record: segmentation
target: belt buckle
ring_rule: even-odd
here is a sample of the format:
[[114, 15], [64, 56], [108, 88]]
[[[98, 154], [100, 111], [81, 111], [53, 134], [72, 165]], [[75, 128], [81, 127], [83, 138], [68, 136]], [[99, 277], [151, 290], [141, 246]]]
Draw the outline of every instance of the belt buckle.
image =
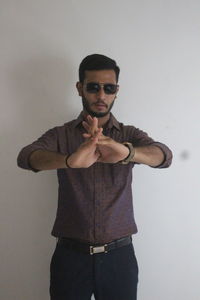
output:
[[92, 255], [98, 253], [107, 253], [108, 251], [106, 249], [107, 244], [106, 244], [102, 246], [90, 246], [90, 255]]

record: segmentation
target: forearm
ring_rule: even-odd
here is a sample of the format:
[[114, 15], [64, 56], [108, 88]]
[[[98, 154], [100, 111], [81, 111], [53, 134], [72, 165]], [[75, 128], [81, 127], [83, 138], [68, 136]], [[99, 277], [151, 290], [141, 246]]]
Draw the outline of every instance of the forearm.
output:
[[163, 162], [165, 157], [163, 152], [159, 147], [155, 146], [143, 146], [141, 147], [134, 147], [135, 151], [134, 157], [133, 157], [132, 161], [138, 163], [145, 164], [154, 167], [159, 166]]
[[36, 150], [30, 155], [29, 162], [32, 168], [36, 169], [37, 170], [51, 170], [55, 169], [66, 168], [66, 155], [60, 154], [60, 153], [43, 150]]

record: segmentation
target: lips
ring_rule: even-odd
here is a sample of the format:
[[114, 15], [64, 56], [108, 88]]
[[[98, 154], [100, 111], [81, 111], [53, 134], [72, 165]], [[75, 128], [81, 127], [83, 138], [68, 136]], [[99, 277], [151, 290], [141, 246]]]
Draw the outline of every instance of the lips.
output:
[[95, 103], [94, 105], [99, 108], [107, 108], [107, 105], [103, 103], [102, 103], [98, 102], [100, 103]]
[[106, 107], [106, 105], [102, 104], [96, 104], [97, 107]]

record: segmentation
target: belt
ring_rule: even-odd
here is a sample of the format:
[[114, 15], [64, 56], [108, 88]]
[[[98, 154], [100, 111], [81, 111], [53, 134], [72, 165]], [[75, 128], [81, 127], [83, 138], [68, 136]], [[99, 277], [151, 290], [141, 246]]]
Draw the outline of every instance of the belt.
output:
[[115, 240], [109, 243], [107, 243], [103, 245], [92, 245], [85, 243], [80, 242], [80, 241], [68, 238], [63, 237], [58, 239], [57, 243], [71, 249], [80, 251], [91, 255], [99, 253], [106, 253], [110, 251], [121, 247], [130, 244], [132, 241], [132, 237], [130, 236], [122, 238]]

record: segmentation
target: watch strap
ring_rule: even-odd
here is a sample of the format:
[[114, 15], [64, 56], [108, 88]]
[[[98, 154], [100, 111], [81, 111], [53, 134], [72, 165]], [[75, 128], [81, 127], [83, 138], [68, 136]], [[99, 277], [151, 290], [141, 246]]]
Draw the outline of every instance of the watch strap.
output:
[[129, 153], [127, 157], [123, 160], [122, 159], [119, 163], [123, 164], [127, 164], [131, 161], [135, 154], [135, 150], [132, 144], [132, 143], [127, 142], [123, 142], [123, 145], [127, 147], [129, 149]]

